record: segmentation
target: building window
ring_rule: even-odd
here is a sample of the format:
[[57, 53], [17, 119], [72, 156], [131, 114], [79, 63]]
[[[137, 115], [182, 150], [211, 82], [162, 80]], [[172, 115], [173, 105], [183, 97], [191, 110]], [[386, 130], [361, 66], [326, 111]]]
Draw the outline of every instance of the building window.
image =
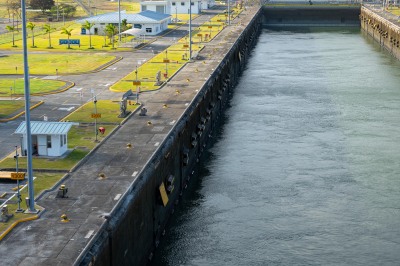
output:
[[175, 6], [176, 4], [176, 2], [172, 2], [172, 6]]
[[146, 28], [146, 32], [149, 33], [153, 32], [152, 31], [152, 28]]
[[191, 2], [191, 5], [194, 6], [194, 2]]
[[134, 26], [133, 27], [137, 29], [141, 29], [142, 27], [142, 25], [140, 24], [134, 24]]
[[47, 137], [47, 148], [52, 148], [51, 137], [49, 134]]
[[63, 135], [64, 146], [66, 144], [67, 136], [65, 135]]
[[60, 147], [64, 146], [63, 145], [63, 139], [61, 135], [60, 137]]
[[145, 5], [142, 6], [142, 11], [146, 11], [147, 10], [147, 6]]
[[185, 4], [185, 2], [181, 2], [181, 6], [184, 6]]

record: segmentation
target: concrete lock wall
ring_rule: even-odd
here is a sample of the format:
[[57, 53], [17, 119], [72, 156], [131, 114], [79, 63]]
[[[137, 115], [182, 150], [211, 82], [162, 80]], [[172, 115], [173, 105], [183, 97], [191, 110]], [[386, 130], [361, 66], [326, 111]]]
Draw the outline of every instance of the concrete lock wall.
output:
[[343, 6], [339, 7], [331, 6], [317, 6], [309, 5], [311, 6], [304, 5], [306, 6], [289, 7], [291, 6], [264, 6], [264, 25], [271, 26], [359, 26], [360, 23], [358, 17], [360, 13], [360, 6]]
[[400, 28], [396, 25], [365, 7], [362, 7], [360, 16], [361, 28], [376, 41], [383, 47], [387, 49], [392, 55], [398, 59], [400, 59]]
[[[144, 265], [150, 259], [162, 236], [169, 217], [173, 212], [190, 180], [196, 175], [196, 165], [211, 142], [212, 136], [221, 122], [221, 115], [226, 107], [230, 95], [239, 78], [251, 49], [255, 44], [260, 31], [262, 18], [260, 11], [248, 25], [221, 62], [218, 68], [214, 70], [209, 79], [199, 91], [192, 103], [185, 111], [181, 118], [161, 146], [158, 153], [151, 158], [131, 189], [124, 196], [109, 216], [105, 217], [107, 221], [99, 231], [97, 238], [87, 250], [82, 254], [79, 264], [84, 265]], [[163, 182], [166, 187], [173, 184], [174, 188], [168, 195], [168, 204], [164, 207], [158, 186]]]

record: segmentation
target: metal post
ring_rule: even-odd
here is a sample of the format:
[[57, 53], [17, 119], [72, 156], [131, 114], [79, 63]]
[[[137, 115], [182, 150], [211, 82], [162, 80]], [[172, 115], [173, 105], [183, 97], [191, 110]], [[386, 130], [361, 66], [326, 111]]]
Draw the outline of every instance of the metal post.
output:
[[190, 0], [189, 3], [189, 61], [191, 60], [192, 56], [192, 34], [191, 25], [192, 27], [191, 22], [192, 18], [191, 17], [191, 7], [192, 1]]
[[93, 99], [94, 99], [93, 103], [94, 101], [95, 115], [95, 127], [94, 125], [95, 133], [95, 142], [99, 141], [98, 140], [97, 136], [98, 138], [97, 122], [97, 100], [95, 95]]
[[[17, 213], [25, 211], [23, 209], [22, 210], [20, 204], [21, 202], [20, 187], [19, 183], [19, 179], [17, 179], [17, 195], [18, 207], [16, 211]], [[15, 146], [15, 155], [14, 157], [16, 161], [16, 173], [20, 172], [19, 171], [18, 158], [19, 157], [18, 150], [18, 146]]]
[[121, 9], [120, 0], [118, 0], [118, 24], [119, 38], [119, 42], [121, 42], [121, 33], [120, 35], [121, 31]]
[[230, 25], [230, 0], [228, 0], [228, 25]]
[[[168, 78], [168, 62], [167, 60], [166, 63], [166, 78]], [[168, 54], [166, 49], [165, 53], [166, 55], [166, 59], [168, 60]]]
[[22, 25], [23, 43], [24, 72], [25, 106], [26, 135], [27, 141], [27, 162], [28, 184], [29, 206], [27, 213], [37, 213], [37, 210], [35, 210], [34, 201], [33, 170], [32, 169], [32, 140], [31, 135], [30, 112], [30, 99], [29, 76], [28, 57], [27, 50], [28, 52], [27, 45], [27, 38], [26, 15], [26, 5], [25, 0], [21, 0]]
[[139, 92], [138, 87], [137, 83], [138, 85], [138, 67], [136, 66], [135, 74], [136, 78], [136, 104], [138, 104]]
[[175, 4], [175, 8], [176, 14], [175, 15], [176, 19], [175, 23], [178, 23], [177, 10], [177, 3]]

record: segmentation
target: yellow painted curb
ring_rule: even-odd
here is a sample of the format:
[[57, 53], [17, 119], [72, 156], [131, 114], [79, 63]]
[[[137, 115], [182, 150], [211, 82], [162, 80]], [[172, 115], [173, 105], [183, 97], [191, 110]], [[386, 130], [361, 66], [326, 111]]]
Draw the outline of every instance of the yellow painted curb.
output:
[[1, 234], [0, 235], [0, 241], [16, 226], [20, 223], [24, 222], [38, 219], [39, 217], [40, 216], [37, 215], [33, 216], [21, 219], [16, 221], [12, 224]]
[[[0, 119], [0, 122], [6, 122], [11, 121], [23, 115], [24, 113], [25, 115], [25, 111], [22, 111], [22, 112], [18, 114], [13, 117], [5, 119]], [[44, 101], [40, 101], [40, 102], [30, 107], [30, 111], [31, 110], [39, 106], [44, 103]]]

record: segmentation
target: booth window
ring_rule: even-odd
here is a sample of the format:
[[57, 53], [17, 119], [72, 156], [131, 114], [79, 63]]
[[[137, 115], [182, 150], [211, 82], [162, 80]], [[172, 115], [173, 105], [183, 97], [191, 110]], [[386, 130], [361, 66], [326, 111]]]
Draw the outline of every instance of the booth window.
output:
[[51, 136], [49, 134], [47, 137], [47, 148], [51, 148], [52, 146], [51, 140]]
[[184, 6], [185, 4], [185, 2], [181, 2], [181, 5]]
[[149, 33], [153, 32], [152, 31], [152, 28], [146, 28], [146, 32]]
[[177, 4], [174, 2], [172, 2], [172, 6], [175, 6]]

